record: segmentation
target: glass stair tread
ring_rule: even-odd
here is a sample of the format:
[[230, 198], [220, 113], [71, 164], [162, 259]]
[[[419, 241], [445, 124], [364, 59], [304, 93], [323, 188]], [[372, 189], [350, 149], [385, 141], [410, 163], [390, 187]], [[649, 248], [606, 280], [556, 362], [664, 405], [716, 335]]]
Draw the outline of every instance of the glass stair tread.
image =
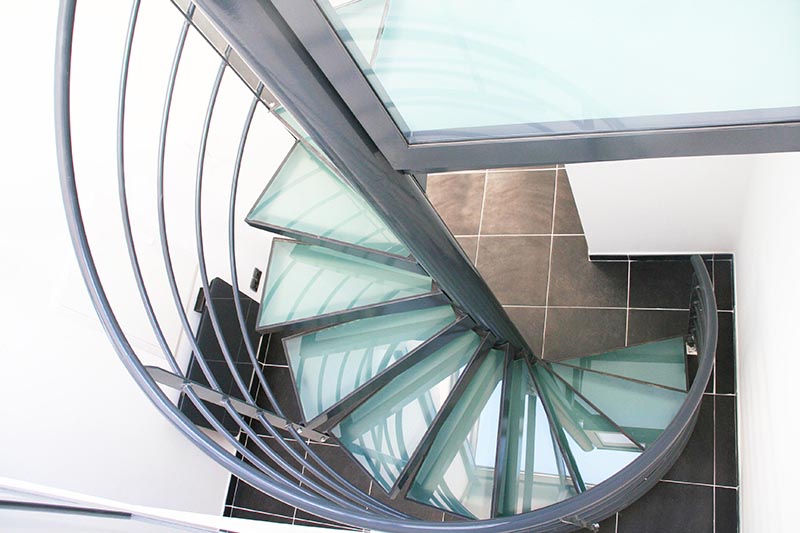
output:
[[638, 457], [643, 450], [618, 427], [542, 364], [536, 364], [533, 368], [534, 381], [544, 400], [557, 432], [566, 461], [573, 467], [573, 474], [581, 491], [586, 490], [604, 481], [618, 472]]
[[616, 424], [622, 428], [639, 443], [645, 446], [652, 444], [673, 419], [686, 398], [687, 393], [646, 384], [557, 364], [551, 364], [552, 370], [566, 381], [579, 393]]
[[465, 517], [482, 519], [491, 517], [495, 473], [498, 431], [501, 407], [501, 395], [505, 358], [505, 352], [495, 349], [489, 351], [455, 403], [453, 409], [442, 423], [419, 469], [408, 490], [407, 497], [420, 503], [433, 506]]
[[300, 322], [311, 318], [364, 308], [431, 293], [434, 285], [429, 277], [393, 267], [320, 246], [279, 239], [274, 239], [270, 256], [258, 315], [257, 330], [263, 331], [290, 323]]
[[539, 509], [577, 495], [573, 481], [568, 472], [564, 459], [550, 425], [542, 400], [533, 382], [528, 363], [521, 358], [512, 362], [508, 373], [507, 396], [504, 406], [508, 412], [508, 423], [505, 435], [505, 449], [501, 456], [495, 507], [497, 516], [510, 516]]
[[560, 361], [560, 363], [595, 371], [669, 387], [683, 391], [688, 390], [684, 337], [675, 337], [669, 339], [632, 346], [605, 353], [576, 358]]
[[281, 228], [327, 240], [335, 241], [404, 258], [408, 256], [409, 252], [362, 197], [341, 180], [331, 168], [301, 143], [296, 143], [247, 216], [247, 223], [264, 229]]
[[451, 306], [435, 307], [361, 319], [284, 338], [283, 343], [305, 420], [313, 419], [418, 347], [435, 334], [455, 321], [456, 315]]
[[480, 345], [481, 337], [473, 331], [466, 331], [404, 372], [354, 410], [330, 431], [338, 441], [375, 480], [387, 493], [391, 492], [404, 468], [415, 451], [467, 365]]

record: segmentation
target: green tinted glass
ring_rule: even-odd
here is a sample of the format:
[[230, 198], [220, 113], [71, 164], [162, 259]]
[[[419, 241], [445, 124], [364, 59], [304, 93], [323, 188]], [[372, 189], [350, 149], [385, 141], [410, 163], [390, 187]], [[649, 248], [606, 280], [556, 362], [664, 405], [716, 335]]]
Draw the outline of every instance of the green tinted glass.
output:
[[249, 222], [262, 223], [294, 230], [334, 240], [406, 257], [409, 252], [362, 197], [355, 192], [336, 175], [327, 164], [323, 162], [299, 142], [292, 149], [283, 164], [251, 210], [247, 218]]
[[639, 456], [641, 452], [640, 448], [603, 415], [593, 408], [543, 365], [538, 364], [533, 367], [537, 385], [555, 420], [563, 446], [572, 457], [579, 477], [586, 489], [600, 483], [618, 472]]
[[498, 350], [491, 350], [481, 364], [447, 418], [443, 423], [408, 493], [408, 498], [467, 517], [484, 519], [490, 517], [493, 492], [502, 382], [505, 354]]
[[284, 345], [306, 420], [312, 419], [384, 370], [455, 320], [455, 314], [451, 306], [444, 306], [362, 319], [284, 339]]
[[563, 457], [553, 434], [540, 397], [534, 386], [527, 364], [523, 359], [512, 362], [508, 387], [508, 426], [506, 460], [500, 475], [497, 508], [498, 516], [509, 516], [531, 511], [564, 500], [575, 494], [575, 488], [564, 463]]
[[431, 292], [432, 280], [426, 276], [391, 267], [319, 246], [280, 240], [274, 240], [259, 311], [258, 328], [314, 317]]
[[338, 437], [341, 443], [387, 492], [391, 489], [455, 384], [458, 378], [480, 344], [480, 336], [469, 330], [404, 372], [364, 403], [332, 430], [333, 434]]
[[644, 384], [624, 379], [556, 364], [552, 364], [552, 369], [608, 417], [641, 444], [649, 445], [656, 439], [672, 420], [683, 403], [687, 393]]
[[562, 361], [563, 363], [597, 371], [648, 382], [687, 391], [687, 381], [686, 362], [683, 336], [670, 339], [633, 346], [606, 353]]

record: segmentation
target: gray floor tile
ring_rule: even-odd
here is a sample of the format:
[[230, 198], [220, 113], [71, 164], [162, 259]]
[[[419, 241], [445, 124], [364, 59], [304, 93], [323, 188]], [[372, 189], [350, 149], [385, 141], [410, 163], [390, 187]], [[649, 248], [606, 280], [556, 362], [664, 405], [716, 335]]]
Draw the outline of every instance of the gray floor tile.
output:
[[625, 342], [625, 310], [562, 308], [550, 308], [547, 312], [544, 355], [546, 359], [557, 360], [609, 351], [624, 346]]
[[570, 184], [565, 170], [559, 170], [557, 181], [555, 211], [554, 232], [557, 234], [582, 234], [583, 230]]
[[476, 257], [478, 245], [478, 237], [458, 237], [457, 240], [460, 245], [472, 263], [474, 264]]
[[628, 270], [628, 262], [592, 262], [588, 260], [588, 252], [585, 239], [581, 236], [560, 237], [556, 236], [553, 241], [552, 261], [548, 304], [555, 306], [618, 307], [625, 307], [627, 302]]
[[518, 329], [529, 346], [533, 350], [535, 355], [541, 356], [541, 352], [544, 324], [544, 318], [545, 312], [544, 308], [505, 307], [505, 310]]
[[553, 200], [555, 184], [555, 171], [525, 171], [519, 172], [490, 173], [487, 182], [481, 234], [537, 234], [550, 233], [552, 226]]
[[628, 341], [629, 345], [642, 343], [672, 337], [685, 335], [688, 330], [689, 311], [640, 310], [629, 310]]
[[544, 305], [546, 297], [550, 237], [481, 237], [479, 247], [477, 267], [500, 302], [505, 305]]
[[485, 173], [475, 173], [432, 175], [428, 176], [427, 196], [450, 230], [455, 235], [477, 235], [480, 222], [480, 217], [484, 191]]

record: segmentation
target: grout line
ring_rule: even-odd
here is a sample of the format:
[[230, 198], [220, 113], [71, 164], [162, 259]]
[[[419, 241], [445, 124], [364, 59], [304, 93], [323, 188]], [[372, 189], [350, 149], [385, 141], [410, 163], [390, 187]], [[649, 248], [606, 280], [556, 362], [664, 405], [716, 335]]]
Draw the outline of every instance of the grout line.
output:
[[665, 479], [661, 479], [660, 482], [685, 485], [698, 486], [713, 488], [727, 489], [732, 490], [738, 490], [740, 487], [712, 484], [697, 482], [692, 482], [673, 480]]
[[484, 183], [481, 206], [479, 221], [479, 225], [477, 239], [476, 247], [475, 260], [474, 264], [477, 269], [480, 247], [480, 239], [484, 214], [487, 187], [488, 185], [488, 177], [489, 173], [486, 169], [484, 176]]
[[282, 518], [288, 519], [292, 518], [292, 517], [275, 513], [244, 507], [233, 505], [229, 506], [233, 511], [233, 509], [255, 513], [267, 516]]
[[505, 173], [528, 172], [550, 172], [559, 170], [557, 165], [552, 167], [536, 167], [518, 168], [514, 168], [496, 169], [490, 171], [493, 173]]
[[630, 307], [598, 306], [575, 306], [553, 305], [532, 305], [510, 304], [504, 304], [503, 307], [516, 308], [528, 308], [543, 309], [547, 308], [552, 309], [584, 309], [607, 310], [620, 310], [643, 311], [661, 311], [684, 312], [688, 312], [690, 309], [670, 308], [652, 308]]
[[545, 302], [545, 309], [543, 322], [542, 341], [540, 357], [545, 358], [545, 352], [549, 298], [553, 252], [555, 224], [557, 193], [557, 189], [559, 170], [555, 170], [553, 200], [550, 239], [549, 254]]
[[618, 511], [615, 515], [615, 533], [618, 533], [619, 519], [619, 513]]
[[[503, 173], [528, 172], [552, 172], [558, 169], [554, 166], [552, 167], [529, 167], [525, 168], [487, 169], [486, 172], [490, 172], [494, 174]], [[471, 170], [459, 170], [455, 171], [430, 173], [430, 176], [439, 176], [463, 174], [474, 174], [479, 173], [479, 171]]]
[[472, 235], [468, 234], [458, 235], [454, 235], [454, 237], [459, 238], [492, 237], [549, 237], [553, 236], [564, 237], [584, 237], [586, 234], [571, 234], [567, 233], [563, 234], [537, 233], [522, 233], [518, 234], [490, 234]]
[[631, 308], [630, 303], [631, 281], [631, 262], [630, 257], [627, 262], [627, 289], [626, 310], [625, 333], [625, 346], [628, 346], [629, 342], [629, 321]]

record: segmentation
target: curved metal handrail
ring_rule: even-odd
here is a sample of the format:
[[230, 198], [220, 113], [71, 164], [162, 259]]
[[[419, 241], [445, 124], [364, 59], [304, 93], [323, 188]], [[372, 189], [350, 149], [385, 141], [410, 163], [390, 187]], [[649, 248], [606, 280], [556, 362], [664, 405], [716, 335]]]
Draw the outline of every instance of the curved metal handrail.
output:
[[[82, 275], [100, 321], [124, 365], [157, 408], [192, 442], [230, 472], [262, 491], [289, 504], [331, 520], [386, 531], [406, 532], [427, 531], [478, 531], [501, 532], [535, 530], [548, 531], [565, 531], [577, 526], [586, 527], [633, 502], [654, 485], [678, 457], [694, 427], [703, 393], [711, 372], [717, 337], [716, 307], [710, 279], [700, 256], [691, 258], [696, 277], [693, 289], [691, 324], [698, 350], [699, 367], [694, 381], [682, 406], [663, 434], [634, 461], [609, 479], [580, 495], [531, 513], [480, 521], [447, 523], [421, 521], [407, 517], [357, 490], [316, 456], [292, 426], [284, 428], [306, 447], [317, 466], [301, 457], [300, 463], [313, 470], [320, 483], [304, 481], [305, 488], [295, 485], [286, 476], [297, 478], [290, 465], [278, 462], [285, 472], [268, 467], [228, 432], [203, 403], [188, 381], [184, 386], [185, 393], [207, 420], [253, 467], [229, 452], [205, 434], [174, 405], [149, 374], [132, 347], [108, 299], [94, 260], [83, 221], [73, 161], [70, 109], [70, 72], [76, 0], [62, 0], [59, 12], [55, 77], [55, 106], [57, 153], [62, 192], [70, 234]], [[118, 131], [118, 168], [120, 176], [120, 197], [126, 240], [138, 287], [145, 306], [150, 306], [133, 245], [124, 189], [123, 127], [120, 123]], [[230, 262], [234, 283], [236, 279], [235, 249], [232, 228], [236, 189], [243, 148], [252, 115], [251, 110], [242, 133], [231, 190], [228, 222]], [[179, 370], [164, 340], [157, 320], [150, 307], [148, 316], [173, 370]], [[225, 409], [247, 435], [258, 436], [228, 401]], [[195, 207], [198, 220], [203, 161], [202, 153], [198, 162]], [[240, 328], [245, 328], [238, 286], [234, 285], [234, 297]], [[126, 61], [120, 92], [120, 122], [124, 120], [124, 81], [127, 76]], [[139, 0], [135, 0], [126, 48], [128, 55]], [[204, 265], [201, 228], [197, 225], [198, 261]], [[274, 436], [281, 435], [263, 415], [258, 421]], [[255, 363], [257, 377], [265, 386], [268, 396], [273, 398], [259, 365]], [[213, 324], [220, 346], [227, 346], [219, 327]], [[190, 340], [195, 340], [187, 320], [183, 320], [183, 327]], [[214, 100], [210, 104], [203, 134], [205, 139]], [[256, 352], [245, 335], [249, 356], [254, 360]], [[168, 267], [170, 251], [163, 240], [162, 246]], [[159, 221], [163, 239], [165, 235], [163, 210]], [[176, 306], [182, 311], [180, 296], [173, 290]], [[272, 449], [258, 442], [263, 453], [273, 454]], [[204, 359], [198, 345], [193, 342], [199, 361]], [[208, 290], [208, 277], [203, 267], [203, 285]], [[212, 388], [216, 385], [213, 376], [205, 369]], [[235, 375], [230, 353], [225, 358]], [[287, 451], [292, 449], [281, 439], [276, 439]], [[222, 63], [216, 84], [226, 68]], [[168, 276], [174, 284], [174, 273], [168, 268]], [[211, 310], [215, 304], [210, 299], [207, 304]], [[169, 120], [166, 106], [164, 121]]]

